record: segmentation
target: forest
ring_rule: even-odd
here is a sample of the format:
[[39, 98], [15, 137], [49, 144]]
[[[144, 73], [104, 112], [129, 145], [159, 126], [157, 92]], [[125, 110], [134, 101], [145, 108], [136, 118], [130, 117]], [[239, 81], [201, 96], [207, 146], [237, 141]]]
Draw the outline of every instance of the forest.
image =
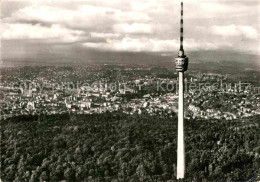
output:
[[[1, 181], [26, 181], [30, 182], [43, 181], [59, 181], [63, 180], [70, 181], [133, 181], [176, 181], [177, 139], [177, 116], [170, 117], [152, 116], [145, 114], [139, 114], [128, 115], [121, 112], [105, 113], [88, 115], [66, 114], [59, 115], [19, 116], [1, 121]], [[260, 172], [260, 133], [259, 128], [260, 116], [255, 116], [250, 118], [227, 121], [223, 120], [185, 120], [186, 177], [184, 181], [240, 181], [248, 179]]]

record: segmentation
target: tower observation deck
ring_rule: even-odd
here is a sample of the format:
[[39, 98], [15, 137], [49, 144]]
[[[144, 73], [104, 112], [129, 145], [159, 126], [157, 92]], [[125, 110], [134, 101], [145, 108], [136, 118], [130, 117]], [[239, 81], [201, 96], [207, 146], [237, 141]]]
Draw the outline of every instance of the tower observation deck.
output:
[[178, 57], [176, 59], [175, 57], [176, 69], [178, 72], [183, 72], [187, 70], [188, 66], [188, 57], [186, 57], [183, 46], [183, 29], [184, 31], [183, 24], [183, 2], [181, 2], [181, 12], [180, 29], [180, 48], [178, 53]]

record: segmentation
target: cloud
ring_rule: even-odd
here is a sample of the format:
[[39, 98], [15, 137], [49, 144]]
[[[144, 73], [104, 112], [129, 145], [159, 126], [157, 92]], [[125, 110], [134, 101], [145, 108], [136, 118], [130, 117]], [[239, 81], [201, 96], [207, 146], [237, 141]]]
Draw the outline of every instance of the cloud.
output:
[[121, 34], [115, 33], [110, 33], [96, 32], [90, 32], [91, 37], [102, 38], [118, 38], [122, 35]]
[[140, 38], [134, 38], [126, 37], [120, 40], [108, 39], [106, 43], [84, 43], [83, 46], [91, 48], [99, 49], [103, 49], [113, 51], [131, 51], [135, 52], [146, 51], [150, 51], [155, 52], [160, 51], [174, 47], [176, 48], [178, 45], [176, 41], [177, 40], [160, 40], [156, 39]]
[[251, 16], [253, 15], [258, 16], [257, 10], [256, 9], [260, 6], [259, 2], [255, 1], [255, 3], [251, 2], [251, 3], [247, 2], [247, 3], [243, 2], [243, 0], [236, 1], [218, 0], [213, 1], [205, 0], [197, 1], [196, 0], [189, 3], [184, 4], [190, 7], [187, 8], [195, 7], [196, 5], [197, 9], [196, 11], [185, 11], [186, 15], [187, 13], [187, 18], [202, 18], [207, 19], [205, 18], [224, 19], [228, 19], [238, 17], [242, 17]]
[[67, 42], [71, 42], [79, 40], [84, 33], [83, 31], [73, 30], [68, 29], [60, 26], [61, 25], [54, 24], [49, 27], [44, 27], [38, 24], [34, 25], [28, 24], [22, 24], [18, 23], [14, 24], [3, 23], [1, 27], [2, 31], [1, 34], [1, 38], [6, 40], [11, 39], [41, 39], [45, 40], [48, 39], [55, 39], [61, 41]]
[[67, 26], [72, 27], [90, 28], [94, 29], [99, 26], [105, 28], [110, 27], [116, 22], [125, 22], [123, 23], [130, 22], [128, 23], [139, 21], [143, 22], [151, 20], [147, 14], [140, 12], [128, 11], [124, 11], [119, 9], [107, 7], [91, 5], [90, 3], [86, 5], [77, 6], [73, 9], [66, 9], [59, 7], [52, 6], [46, 5], [34, 5], [23, 8], [13, 13], [9, 19], [16, 21], [26, 20], [27, 21], [35, 21], [59, 24], [63, 24]]
[[[75, 44], [102, 50], [121, 51], [178, 51], [179, 43], [178, 39], [179, 35], [180, 0], [173, 1], [163, 0], [133, 0], [129, 1], [119, 0], [111, 0], [107, 1], [99, 0], [82, 0], [78, 1], [70, 0], [60, 0], [46, 1], [40, 0], [30, 1], [16, 8], [7, 8], [9, 12], [5, 11], [2, 20], [3, 27], [2, 38], [7, 40], [26, 39], [40, 39], [47, 42], [51, 41], [60, 44], [68, 42], [75, 42]], [[219, 0], [185, 0], [184, 5], [184, 31], [185, 49], [190, 50], [212, 50], [227, 48], [235, 50], [255, 50], [259, 45], [259, 15], [258, 10], [260, 3], [256, 1], [245, 2], [242, 0], [235, 1]], [[8, 5], [8, 1], [4, 1], [5, 7]], [[15, 2], [9, 5], [13, 7]]]
[[232, 36], [245, 37], [249, 39], [257, 39], [258, 37], [258, 33], [256, 29], [251, 26], [247, 26], [237, 25], [231, 24], [233, 25], [221, 26], [212, 26], [210, 29], [211, 33], [216, 34], [214, 35], [228, 36]]
[[19, 10], [18, 11], [13, 13], [12, 18], [16, 20], [21, 20], [19, 19], [26, 20], [30, 20], [28, 21], [34, 20], [53, 23], [64, 21], [72, 21], [76, 18], [77, 14], [75, 11], [58, 8], [57, 7], [45, 6], [46, 5], [40, 6], [32, 5]]
[[59, 24], [65, 27], [75, 28], [94, 29], [103, 25], [106, 28], [104, 25], [106, 25], [108, 21], [112, 21], [109, 18], [109, 12], [113, 12], [111, 8], [106, 8], [91, 6], [89, 5], [81, 6], [75, 9], [66, 9], [59, 7], [44, 5], [32, 5], [19, 10], [13, 13], [9, 19], [6, 19], [6, 21], [13, 22], [23, 22], [23, 21], [44, 23], [53, 24]]
[[141, 33], [148, 34], [152, 33], [151, 25], [149, 24], [138, 23], [134, 23], [132, 24], [118, 24], [114, 25], [114, 28], [113, 26], [115, 32], [124, 33]]
[[[176, 52], [179, 48], [179, 40], [177, 39], [170, 39], [164, 40], [142, 37], [144, 38], [136, 38], [126, 37], [124, 38], [119, 40], [115, 39], [109, 39], [105, 42], [94, 43], [92, 42], [83, 43], [83, 46], [90, 48], [107, 50], [112, 51], [122, 51], [139, 52], [143, 51], [148, 52], [156, 52], [167, 51], [171, 52], [174, 51]], [[185, 43], [184, 44], [185, 50], [191, 51], [196, 50], [215, 50], [221, 48], [229, 47], [229, 48], [233, 45], [227, 42], [214, 41], [210, 42], [203, 40], [204, 41], [193, 39], [188, 39], [183, 42]]]

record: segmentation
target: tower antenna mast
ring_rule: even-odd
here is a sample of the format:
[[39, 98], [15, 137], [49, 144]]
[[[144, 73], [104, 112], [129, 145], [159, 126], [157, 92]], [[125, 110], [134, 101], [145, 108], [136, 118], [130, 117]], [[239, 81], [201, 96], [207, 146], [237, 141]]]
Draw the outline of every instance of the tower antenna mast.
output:
[[181, 13], [180, 28], [180, 50], [183, 51], [184, 51], [183, 48], [183, 2], [181, 2]]

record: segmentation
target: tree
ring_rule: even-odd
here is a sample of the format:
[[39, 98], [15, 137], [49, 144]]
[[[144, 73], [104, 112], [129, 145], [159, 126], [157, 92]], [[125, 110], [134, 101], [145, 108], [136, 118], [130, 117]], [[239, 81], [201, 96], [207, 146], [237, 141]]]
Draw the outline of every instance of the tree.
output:
[[44, 171], [41, 173], [40, 180], [41, 181], [47, 181], [48, 179], [48, 175], [46, 171]]
[[73, 170], [71, 168], [67, 168], [64, 172], [64, 175], [65, 179], [70, 180], [68, 181], [73, 180]]

